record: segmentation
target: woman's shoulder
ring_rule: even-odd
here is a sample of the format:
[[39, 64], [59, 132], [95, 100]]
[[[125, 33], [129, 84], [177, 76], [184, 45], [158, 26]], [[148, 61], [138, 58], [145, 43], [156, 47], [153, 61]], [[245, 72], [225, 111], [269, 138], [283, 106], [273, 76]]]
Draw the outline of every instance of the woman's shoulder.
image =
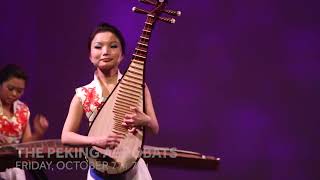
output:
[[94, 81], [90, 82], [90, 83], [76, 88], [75, 91], [78, 93], [87, 91], [91, 89], [95, 88], [95, 86], [96, 86]]
[[20, 109], [23, 108], [24, 109], [28, 109], [29, 111], [29, 109], [28, 105], [20, 100], [18, 100], [14, 102], [14, 106]]
[[15, 114], [19, 114], [20, 117], [25, 117], [25, 119], [28, 119], [30, 114], [30, 111], [28, 105], [23, 102], [19, 100], [18, 100], [14, 102], [14, 110]]

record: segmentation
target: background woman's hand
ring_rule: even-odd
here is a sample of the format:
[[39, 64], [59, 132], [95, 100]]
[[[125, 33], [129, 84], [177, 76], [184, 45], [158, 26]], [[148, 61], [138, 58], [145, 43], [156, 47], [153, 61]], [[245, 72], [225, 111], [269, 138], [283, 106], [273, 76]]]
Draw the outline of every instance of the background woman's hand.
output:
[[45, 116], [41, 115], [42, 114], [37, 114], [34, 119], [33, 123], [34, 127], [34, 133], [39, 136], [42, 137], [46, 131], [49, 125], [48, 121]]

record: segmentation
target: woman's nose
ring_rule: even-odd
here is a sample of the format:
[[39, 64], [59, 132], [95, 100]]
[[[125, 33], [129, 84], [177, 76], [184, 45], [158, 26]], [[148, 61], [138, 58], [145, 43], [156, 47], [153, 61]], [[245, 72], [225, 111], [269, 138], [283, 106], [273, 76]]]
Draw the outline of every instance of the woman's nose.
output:
[[108, 47], [104, 47], [102, 50], [103, 55], [109, 54], [109, 48]]
[[16, 97], [18, 95], [17, 91], [13, 90], [12, 93], [12, 95]]

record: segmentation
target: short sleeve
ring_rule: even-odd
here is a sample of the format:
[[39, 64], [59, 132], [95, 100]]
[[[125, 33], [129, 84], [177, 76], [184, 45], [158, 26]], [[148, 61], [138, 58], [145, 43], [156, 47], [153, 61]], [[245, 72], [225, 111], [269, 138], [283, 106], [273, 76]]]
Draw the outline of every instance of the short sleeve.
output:
[[75, 93], [76, 97], [78, 97], [82, 105], [83, 105], [85, 99], [85, 95], [82, 87], [77, 88], [75, 89]]

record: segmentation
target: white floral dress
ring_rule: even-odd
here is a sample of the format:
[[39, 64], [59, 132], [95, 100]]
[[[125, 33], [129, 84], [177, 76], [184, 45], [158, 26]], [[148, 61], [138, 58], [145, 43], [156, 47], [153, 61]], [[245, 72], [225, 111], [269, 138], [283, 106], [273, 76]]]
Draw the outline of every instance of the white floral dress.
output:
[[[4, 115], [1, 101], [0, 102], [0, 135], [5, 138], [7, 142], [11, 144], [13, 143], [15, 144], [20, 143], [23, 135], [23, 133], [29, 120], [30, 112], [28, 106], [22, 102], [18, 100], [13, 103], [13, 106], [14, 114], [12, 117], [8, 117]], [[26, 178], [24, 170], [17, 168], [9, 168], [4, 171], [5, 172], [0, 172], [0, 176], [2, 179], [11, 180], [25, 180]]]
[[[94, 79], [91, 83], [76, 89], [76, 95], [80, 100], [84, 111], [86, 115], [89, 120], [89, 124], [90, 126], [97, 113], [101, 105], [107, 98], [102, 96], [102, 88], [100, 83], [99, 80], [96, 75], [94, 75]], [[121, 178], [121, 179], [130, 180], [150, 180], [152, 179], [148, 169], [145, 162], [142, 158], [140, 158], [136, 165]], [[91, 168], [88, 172], [87, 180], [97, 180], [104, 179], [104, 178], [95, 173], [93, 169]], [[120, 80], [122, 76], [119, 71], [118, 74], [118, 80]]]

